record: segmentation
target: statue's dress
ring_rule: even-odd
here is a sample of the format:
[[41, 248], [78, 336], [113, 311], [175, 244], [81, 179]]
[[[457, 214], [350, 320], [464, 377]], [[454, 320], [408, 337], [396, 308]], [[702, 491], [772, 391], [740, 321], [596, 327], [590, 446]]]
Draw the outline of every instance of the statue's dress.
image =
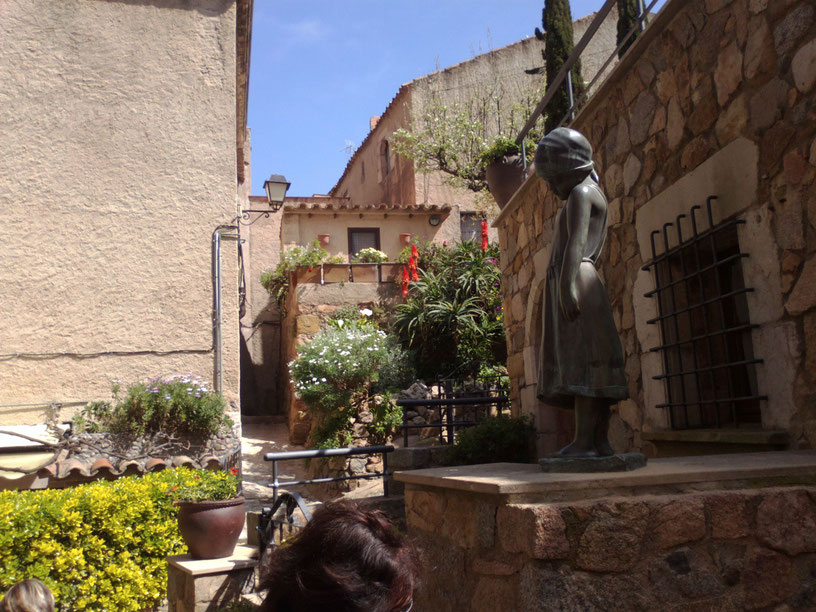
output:
[[574, 395], [607, 399], [610, 405], [628, 397], [621, 346], [606, 289], [595, 267], [595, 263], [602, 249], [607, 230], [607, 215], [606, 200], [599, 188], [592, 185], [601, 195], [603, 202], [603, 222], [597, 225], [597, 235], [588, 235], [581, 265], [578, 288], [580, 313], [573, 322], [566, 319], [560, 307], [560, 277], [563, 259], [569, 236], [566, 210], [570, 200], [560, 210], [557, 217], [546, 281], [543, 310], [543, 332], [537, 394], [540, 399], [550, 404], [572, 407]]

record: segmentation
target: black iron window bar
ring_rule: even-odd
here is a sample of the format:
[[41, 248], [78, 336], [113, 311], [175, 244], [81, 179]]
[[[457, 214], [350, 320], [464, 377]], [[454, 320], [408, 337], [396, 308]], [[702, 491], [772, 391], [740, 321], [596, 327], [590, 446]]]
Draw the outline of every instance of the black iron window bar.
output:
[[[657, 406], [668, 410], [671, 429], [683, 429], [760, 424], [759, 401], [768, 399], [756, 391], [755, 365], [764, 361], [753, 356], [749, 332], [758, 326], [750, 323], [745, 295], [754, 289], [744, 286], [741, 261], [749, 254], [738, 252], [737, 227], [745, 220], [733, 219], [714, 224], [712, 202], [718, 196], [710, 196], [706, 202], [708, 229], [701, 231], [698, 227], [698, 213], [703, 207], [699, 205], [691, 206], [690, 215], [682, 214], [650, 235], [652, 258], [642, 269], [654, 271], [655, 288], [644, 296], [657, 298], [658, 316], [646, 322], [660, 326], [661, 344], [649, 351], [662, 353], [663, 374], [652, 377], [665, 383], [667, 401]], [[690, 238], [684, 238], [681, 221], [688, 218], [693, 232]], [[656, 238], [662, 235], [663, 252], [657, 255]], [[675, 246], [671, 247], [670, 228], [674, 228]]]

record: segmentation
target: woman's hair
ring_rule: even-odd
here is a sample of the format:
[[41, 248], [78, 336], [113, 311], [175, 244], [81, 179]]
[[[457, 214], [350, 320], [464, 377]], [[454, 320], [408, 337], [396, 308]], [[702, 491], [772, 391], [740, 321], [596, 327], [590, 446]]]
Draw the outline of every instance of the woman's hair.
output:
[[54, 612], [54, 598], [48, 587], [39, 580], [32, 578], [23, 581], [11, 587], [0, 602], [0, 612]]
[[270, 556], [269, 565], [262, 587], [270, 589], [262, 609], [267, 612], [313, 612], [329, 610], [336, 612], [401, 612], [411, 607], [417, 569], [416, 551], [405, 539], [394, 530], [382, 512], [362, 510], [348, 503], [330, 503], [315, 512], [312, 519], [294, 540], [277, 548]]

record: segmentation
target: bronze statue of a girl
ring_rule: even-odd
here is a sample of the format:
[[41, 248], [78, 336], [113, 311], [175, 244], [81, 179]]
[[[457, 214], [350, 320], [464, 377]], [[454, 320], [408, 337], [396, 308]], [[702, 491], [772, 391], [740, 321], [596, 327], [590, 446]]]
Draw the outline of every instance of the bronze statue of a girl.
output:
[[557, 197], [565, 202], [556, 219], [547, 273], [543, 314], [543, 331], [537, 394], [542, 401], [559, 406], [574, 407], [576, 428], [574, 441], [559, 451], [559, 455], [582, 457], [606, 456], [614, 454], [607, 437], [611, 405], [628, 397], [621, 346], [606, 289], [596, 269], [596, 262], [604, 243], [607, 230], [607, 201], [600, 188], [598, 176], [594, 169], [591, 145], [580, 132], [567, 128], [557, 128], [545, 136], [538, 145], [535, 160], [536, 174], [546, 180]]

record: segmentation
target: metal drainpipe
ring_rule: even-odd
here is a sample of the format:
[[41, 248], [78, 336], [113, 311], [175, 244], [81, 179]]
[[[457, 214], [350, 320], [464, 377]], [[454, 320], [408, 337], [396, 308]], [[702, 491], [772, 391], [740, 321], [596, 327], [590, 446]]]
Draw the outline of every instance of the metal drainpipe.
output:
[[231, 231], [238, 232], [238, 227], [233, 225], [219, 225], [212, 233], [212, 268], [213, 290], [213, 326], [214, 366], [214, 391], [221, 393], [223, 386], [222, 343], [222, 333], [221, 282], [221, 263], [220, 259], [222, 239], [238, 240], [240, 235], [224, 233]]

